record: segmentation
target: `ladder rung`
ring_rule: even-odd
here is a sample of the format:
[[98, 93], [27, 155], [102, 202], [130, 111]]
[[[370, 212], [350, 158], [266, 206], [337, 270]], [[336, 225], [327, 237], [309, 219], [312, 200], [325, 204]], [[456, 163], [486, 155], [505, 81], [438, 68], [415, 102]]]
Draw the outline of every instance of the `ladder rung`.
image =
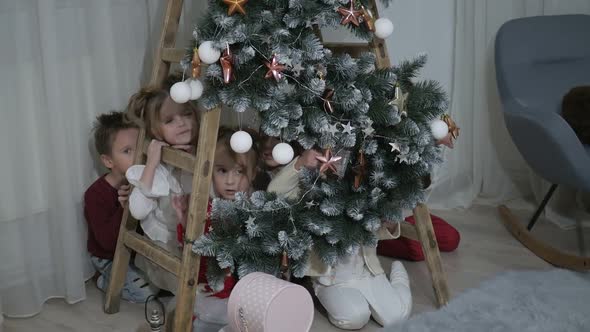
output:
[[[169, 147], [163, 147], [161, 159], [165, 163], [192, 173], [194, 172], [195, 157], [189, 153]], [[143, 153], [147, 155], [147, 151], [150, 141], [146, 140], [143, 145]]]
[[323, 44], [324, 48], [330, 48], [328, 49], [335, 48], [364, 48], [368, 49], [370, 46], [370, 44], [366, 42], [360, 42], [340, 43], [333, 43], [327, 42]]
[[185, 56], [187, 52], [185, 49], [173, 48], [162, 48], [161, 51], [161, 59], [166, 62], [170, 62], [179, 63]]
[[334, 54], [347, 53], [354, 57], [360, 56], [364, 52], [371, 51], [371, 45], [366, 43], [324, 43], [324, 47], [331, 50]]
[[177, 276], [180, 274], [180, 269], [181, 263], [180, 258], [170, 254], [169, 252], [155, 244], [149, 239], [133, 231], [128, 231], [124, 233], [125, 235], [124, 242], [126, 246], [158, 265]]
[[324, 43], [324, 47], [329, 49], [336, 53], [344, 52], [347, 53], [351, 53], [351, 56], [356, 56], [363, 52], [370, 51], [371, 49], [371, 45], [366, 43]]

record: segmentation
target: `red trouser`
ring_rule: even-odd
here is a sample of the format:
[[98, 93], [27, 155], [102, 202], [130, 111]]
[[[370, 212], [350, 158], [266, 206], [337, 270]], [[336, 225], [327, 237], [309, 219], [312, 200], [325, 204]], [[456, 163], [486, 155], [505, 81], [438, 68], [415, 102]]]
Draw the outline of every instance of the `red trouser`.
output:
[[[402, 259], [413, 261], [421, 261], [425, 259], [421, 244], [417, 241], [402, 237], [398, 238], [400, 239], [388, 240], [383, 240], [378, 242], [377, 253], [380, 255]], [[431, 214], [431, 218], [435, 235], [440, 251], [447, 252], [453, 251], [458, 247], [460, 240], [460, 235], [458, 231], [444, 220]], [[414, 216], [410, 216], [405, 219], [408, 223], [415, 224]]]

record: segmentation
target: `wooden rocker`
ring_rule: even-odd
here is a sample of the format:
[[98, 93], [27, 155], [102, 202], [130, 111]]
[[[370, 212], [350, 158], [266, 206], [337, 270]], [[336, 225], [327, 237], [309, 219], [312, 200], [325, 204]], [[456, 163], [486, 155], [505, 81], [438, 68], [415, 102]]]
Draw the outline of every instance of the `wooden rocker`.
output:
[[[558, 185], [562, 185], [586, 192], [590, 192], [590, 146], [581, 143], [573, 130], [561, 116], [561, 102], [564, 95], [575, 86], [590, 85], [590, 46], [578, 32], [590, 30], [590, 15], [560, 15], [532, 17], [517, 19], [507, 22], [500, 28], [495, 41], [495, 59], [497, 84], [503, 106], [503, 113], [507, 128], [516, 146], [530, 167], [540, 176], [553, 184], [525, 229], [506, 206], [500, 206], [499, 210], [503, 222], [511, 233], [524, 245], [539, 257], [556, 266], [576, 270], [585, 270], [590, 268], [590, 257], [579, 256], [563, 252], [535, 238], [530, 232]], [[583, 248], [583, 241], [580, 228], [578, 239]]]

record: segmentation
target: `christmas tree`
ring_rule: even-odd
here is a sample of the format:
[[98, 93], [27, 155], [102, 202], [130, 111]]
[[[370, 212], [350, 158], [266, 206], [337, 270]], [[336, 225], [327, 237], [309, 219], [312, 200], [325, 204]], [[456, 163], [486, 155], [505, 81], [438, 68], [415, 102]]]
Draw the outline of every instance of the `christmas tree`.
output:
[[[325, 264], [333, 265], [360, 246], [377, 246], [376, 232], [383, 224], [402, 221], [402, 209], [411, 209], [424, 200], [422, 177], [429, 174], [435, 164], [441, 161], [440, 149], [435, 142], [430, 125], [442, 116], [447, 105], [446, 96], [436, 81], [415, 82], [415, 78], [427, 59], [423, 55], [392, 68], [376, 68], [374, 53], [364, 53], [358, 59], [346, 54], [335, 55], [323, 45], [313, 29], [344, 24], [363, 39], [375, 38], [375, 21], [367, 9], [368, 1], [308, 0], [212, 0], [204, 17], [194, 30], [194, 47], [182, 63], [186, 70], [192, 67], [193, 77], [190, 85], [196, 84], [201, 105], [208, 110], [223, 104], [238, 113], [252, 108], [259, 114], [262, 132], [286, 142], [298, 142], [304, 149], [317, 149], [324, 153], [320, 170], [302, 170], [300, 177], [300, 194], [297, 200], [288, 200], [273, 193], [255, 192], [249, 197], [237, 193], [235, 201], [214, 200], [211, 213], [212, 231], [193, 243], [195, 253], [210, 257], [208, 279], [212, 286], [220, 286], [228, 268], [242, 276], [256, 270], [276, 275], [287, 265], [295, 277], [305, 275], [309, 254], [314, 250]], [[198, 63], [202, 61], [209, 64], [202, 74]], [[383, 37], [384, 32], [377, 31], [378, 36]]]

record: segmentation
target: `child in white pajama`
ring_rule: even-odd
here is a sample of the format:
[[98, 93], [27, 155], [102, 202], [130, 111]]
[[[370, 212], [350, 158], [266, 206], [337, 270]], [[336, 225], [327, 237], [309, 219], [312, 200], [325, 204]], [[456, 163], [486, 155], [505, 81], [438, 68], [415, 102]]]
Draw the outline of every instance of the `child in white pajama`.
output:
[[399, 322], [410, 316], [412, 303], [408, 277], [403, 265], [399, 261], [395, 261], [392, 265], [389, 281], [382, 271], [375, 275], [365, 265], [362, 254], [358, 253], [349, 257], [345, 261], [334, 267], [328, 276], [318, 277], [313, 277], [314, 289], [315, 293], [322, 304], [328, 312], [330, 322], [341, 329], [359, 329], [367, 324], [371, 316], [381, 325], [386, 326]]
[[[397, 261], [392, 264], [388, 280], [377, 256], [375, 247], [362, 247], [336, 266], [330, 267], [321, 262], [317, 255], [311, 255], [307, 274], [312, 278], [315, 293], [319, 300], [328, 312], [329, 319], [332, 324], [342, 329], [359, 329], [367, 324], [371, 316], [381, 325], [387, 326], [407, 319], [411, 313], [412, 301], [408, 275], [401, 262]], [[299, 198], [298, 173], [301, 167], [315, 168], [318, 164], [313, 162], [314, 156], [319, 155], [317, 151], [307, 150], [284, 167], [279, 167], [270, 157], [266, 158], [267, 150], [271, 150], [279, 141], [269, 138], [263, 148], [263, 156], [267, 166], [274, 169], [271, 173], [272, 178], [267, 190], [278, 194], [288, 199], [294, 200]], [[400, 236], [399, 223], [394, 235], [384, 226], [379, 230], [378, 235], [379, 240], [396, 238]]]

